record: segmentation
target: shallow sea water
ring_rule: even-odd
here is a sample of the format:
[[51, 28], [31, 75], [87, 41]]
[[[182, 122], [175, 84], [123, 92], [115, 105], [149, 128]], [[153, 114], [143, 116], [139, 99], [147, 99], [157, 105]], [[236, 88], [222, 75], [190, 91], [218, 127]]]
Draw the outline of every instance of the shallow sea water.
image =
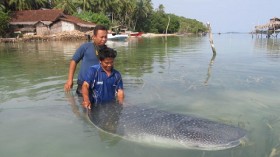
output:
[[64, 93], [63, 86], [67, 78], [69, 61], [75, 51], [84, 41], [70, 41], [15, 43], [0, 43], [0, 131], [0, 156], [26, 157], [31, 156], [81, 156], [115, 156], [127, 157], [158, 156], [164, 157], [175, 156], [194, 156], [220, 157], [224, 156], [245, 157], [263, 157], [280, 153], [280, 121], [279, 114], [280, 108], [279, 101], [280, 85], [279, 81], [280, 57], [280, 39], [255, 38], [247, 34], [223, 34], [214, 36], [214, 44], [218, 54], [213, 57], [211, 48], [207, 37], [192, 37], [188, 36], [148, 38], [132, 38], [124, 42], [116, 42], [108, 41], [108, 46], [115, 48], [118, 52], [115, 68], [121, 72], [123, 77], [126, 96], [125, 103], [129, 105], [146, 105], [156, 108], [176, 113], [189, 114], [241, 127], [248, 131], [248, 141], [241, 146], [235, 148], [219, 151], [209, 151], [169, 148], [138, 143], [130, 142], [103, 132], [99, 130], [90, 123], [86, 115], [86, 111], [80, 105], [81, 100], [75, 94], [76, 84], [70, 94]]

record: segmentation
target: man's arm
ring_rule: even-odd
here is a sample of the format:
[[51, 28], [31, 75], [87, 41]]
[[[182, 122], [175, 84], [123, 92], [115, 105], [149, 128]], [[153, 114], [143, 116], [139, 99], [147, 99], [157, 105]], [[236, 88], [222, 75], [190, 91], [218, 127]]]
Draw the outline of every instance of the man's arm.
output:
[[83, 86], [82, 84], [82, 89], [83, 103], [82, 103], [85, 108], [91, 109], [91, 103], [89, 99], [89, 84], [88, 83], [84, 81]]
[[64, 86], [64, 90], [67, 92], [69, 92], [73, 86], [73, 79], [77, 64], [74, 60], [71, 60], [70, 62], [68, 75], [68, 79], [65, 84]]
[[118, 103], [122, 105], [124, 101], [124, 90], [122, 89], [118, 89], [117, 94]]

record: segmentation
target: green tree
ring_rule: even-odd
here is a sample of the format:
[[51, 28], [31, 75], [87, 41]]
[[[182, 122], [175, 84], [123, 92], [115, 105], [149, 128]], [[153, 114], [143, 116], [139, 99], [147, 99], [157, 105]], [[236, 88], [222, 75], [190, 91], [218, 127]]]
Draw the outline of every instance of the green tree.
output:
[[94, 0], [94, 4], [93, 2], [94, 6], [94, 10], [93, 8], [94, 12], [98, 13], [99, 12], [100, 13], [101, 12], [105, 14], [106, 14], [106, 12], [108, 8], [108, 7], [111, 3], [112, 0]]
[[165, 8], [161, 3], [158, 8], [158, 9], [155, 10], [160, 13], [165, 14], [164, 8], [165, 10]]
[[114, 23], [115, 18], [117, 17], [118, 22], [122, 22], [121, 21], [118, 17], [120, 17], [117, 15], [119, 15], [123, 8], [123, 1], [125, 0], [94, 0], [94, 12], [98, 13], [102, 13], [110, 17], [111, 19], [111, 23]]
[[137, 0], [135, 13], [134, 20], [134, 25], [133, 29], [135, 30], [136, 26], [137, 25], [139, 20], [142, 19], [146, 19], [148, 16], [153, 10], [153, 9], [152, 5], [151, 0]]
[[90, 11], [88, 12], [82, 12], [78, 14], [79, 13], [76, 13], [73, 15], [85, 21], [92, 22], [98, 24], [102, 24], [106, 26], [107, 27], [111, 26], [110, 25], [110, 21], [108, 17], [102, 13], [98, 14], [99, 13], [94, 13]]
[[[114, 14], [111, 15], [115, 16], [112, 18], [112, 23], [114, 23], [116, 26], [118, 22], [119, 25], [124, 25], [128, 27], [130, 29], [132, 28], [133, 18], [132, 14], [133, 15], [134, 14], [136, 6], [136, 0], [121, 0], [119, 5], [117, 5], [121, 8], [114, 10]], [[113, 20], [114, 18], [115, 20], [114, 22]]]
[[0, 4], [0, 11], [4, 11], [5, 10], [5, 6], [2, 4]]
[[151, 22], [150, 31], [154, 33], [164, 33], [166, 28], [166, 26], [168, 22], [168, 16], [163, 12], [165, 11], [159, 10], [158, 10], [154, 12], [151, 17]]
[[2, 11], [0, 11], [0, 32], [1, 36], [6, 34], [6, 33], [8, 29], [8, 23], [10, 19], [8, 13], [6, 13]]
[[38, 9], [42, 7], [47, 6], [45, 5], [49, 2], [46, 0], [35, 0], [37, 1], [31, 0], [9, 0], [9, 5], [16, 10], [21, 10], [34, 9]]
[[86, 11], [86, 9], [91, 9], [91, 1], [89, 0], [83, 0], [83, 11]]
[[2, 9], [9, 6], [7, 5], [9, 4], [8, 1], [10, 0], [1, 0], [0, 3], [0, 10], [2, 7]]
[[[165, 33], [168, 22], [169, 24], [167, 33], [174, 33], [178, 32], [183, 33], [198, 33], [207, 31], [207, 28], [200, 22], [194, 19], [188, 19], [184, 17], [179, 17], [174, 14], [169, 14], [165, 13], [163, 4], [161, 4], [154, 10], [151, 0], [35, 0], [0, 0], [0, 11], [4, 12], [11, 11], [29, 9], [38, 9], [43, 7], [61, 9], [66, 13], [71, 15], [76, 14], [74, 15], [81, 18], [81, 19], [99, 24], [103, 24], [110, 27], [115, 26], [124, 26], [130, 30], [135, 31], [139, 31], [159, 33]], [[78, 14], [79, 10], [83, 10], [82, 13]]]
[[31, 9], [40, 9], [46, 7], [48, 4], [49, 3], [48, 0], [35, 0], [37, 1], [33, 0], [35, 1], [31, 1]]
[[183, 17], [180, 17], [180, 28], [178, 32], [183, 33], [196, 33], [194, 34], [205, 32], [207, 31], [207, 27], [201, 22], [196, 20], [197, 19], [191, 19]]
[[112, 24], [113, 23], [116, 15], [117, 18], [118, 16], [118, 15], [121, 11], [121, 10], [123, 7], [123, 3], [119, 0], [112, 0], [108, 2], [108, 6], [105, 13], [108, 15], [110, 15], [111, 19]]
[[179, 31], [180, 25], [180, 20], [178, 16], [174, 14], [168, 14], [168, 15], [170, 18], [170, 23], [168, 28], [167, 33], [177, 33]]
[[77, 8], [72, 0], [53, 0], [52, 3], [53, 8], [60, 9], [64, 10], [64, 12], [71, 15], [75, 13], [76, 11], [77, 13]]
[[9, 5], [17, 7], [16, 8], [16, 10], [19, 10], [30, 9], [31, 5], [30, 6], [29, 0], [10, 0], [9, 3]]
[[73, 3], [78, 7], [80, 7], [83, 11], [84, 13], [87, 9], [87, 11], [92, 11], [93, 9], [93, 0], [77, 0]]

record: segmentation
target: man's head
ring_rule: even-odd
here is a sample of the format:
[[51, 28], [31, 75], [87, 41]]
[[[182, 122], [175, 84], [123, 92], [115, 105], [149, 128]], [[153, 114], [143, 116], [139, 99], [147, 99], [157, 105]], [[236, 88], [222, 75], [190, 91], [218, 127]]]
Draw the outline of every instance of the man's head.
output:
[[96, 45], [99, 46], [105, 45], [105, 44], [107, 41], [107, 36], [108, 30], [105, 26], [101, 25], [96, 25], [93, 31], [93, 40]]
[[99, 55], [98, 55], [100, 63], [102, 67], [105, 71], [111, 71], [113, 67], [114, 63], [114, 60], [117, 55], [117, 52], [113, 49], [109, 48], [105, 46], [103, 48], [99, 50]]

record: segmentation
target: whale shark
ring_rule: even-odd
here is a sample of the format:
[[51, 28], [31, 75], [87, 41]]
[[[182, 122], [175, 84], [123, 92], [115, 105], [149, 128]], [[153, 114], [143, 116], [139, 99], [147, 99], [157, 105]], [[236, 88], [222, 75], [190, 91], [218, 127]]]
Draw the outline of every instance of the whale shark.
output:
[[220, 150], [232, 148], [240, 145], [246, 138], [246, 130], [232, 125], [226, 124], [203, 118], [191, 115], [170, 112], [162, 110], [156, 108], [133, 105], [127, 106], [123, 106], [116, 104], [104, 104], [100, 105], [92, 105], [92, 108], [88, 112], [88, 116], [93, 125], [106, 132], [120, 137], [127, 140], [143, 143], [146, 143], [159, 146], [165, 146], [170, 147], [191, 149], [206, 150]]

